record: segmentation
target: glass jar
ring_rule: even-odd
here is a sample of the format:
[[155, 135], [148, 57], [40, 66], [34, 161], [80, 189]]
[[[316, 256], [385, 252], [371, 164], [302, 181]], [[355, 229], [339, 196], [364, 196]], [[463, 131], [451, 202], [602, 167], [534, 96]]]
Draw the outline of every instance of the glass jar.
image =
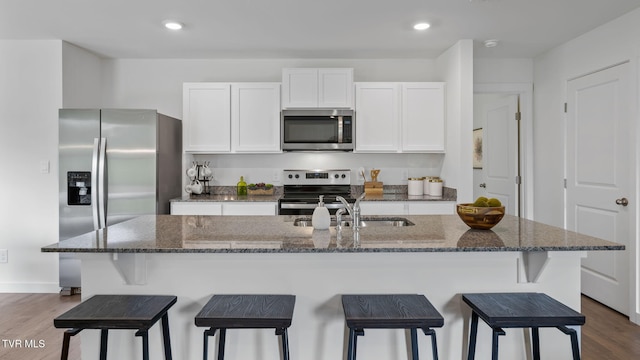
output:
[[237, 184], [237, 194], [238, 196], [247, 195], [247, 185], [245, 181], [244, 180], [243, 176], [241, 176], [240, 180]]

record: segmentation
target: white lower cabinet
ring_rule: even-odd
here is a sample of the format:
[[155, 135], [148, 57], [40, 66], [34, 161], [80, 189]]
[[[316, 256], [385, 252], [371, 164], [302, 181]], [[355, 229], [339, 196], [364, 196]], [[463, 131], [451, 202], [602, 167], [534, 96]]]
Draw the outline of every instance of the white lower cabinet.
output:
[[455, 202], [447, 201], [408, 201], [408, 213], [411, 215], [450, 215], [455, 213]]
[[[233, 216], [266, 215], [273, 216], [277, 215], [277, 202], [195, 202], [171, 202], [171, 215], [220, 215]], [[362, 215], [384, 215], [388, 216], [409, 215], [449, 215], [455, 213], [455, 202], [447, 201], [365, 201], [360, 202]]]
[[405, 202], [397, 201], [360, 201], [361, 215], [407, 215], [408, 211]]
[[272, 216], [277, 214], [277, 202], [231, 202], [227, 203], [223, 203], [223, 208], [222, 215], [272, 215]]
[[277, 214], [277, 202], [204, 202], [171, 202], [171, 215], [178, 215], [238, 215], [242, 216], [247, 215], [270, 215], [272, 216]]
[[222, 203], [218, 202], [171, 202], [171, 215], [222, 215]]
[[455, 202], [445, 201], [363, 201], [360, 203], [362, 215], [447, 215], [454, 214], [455, 208]]

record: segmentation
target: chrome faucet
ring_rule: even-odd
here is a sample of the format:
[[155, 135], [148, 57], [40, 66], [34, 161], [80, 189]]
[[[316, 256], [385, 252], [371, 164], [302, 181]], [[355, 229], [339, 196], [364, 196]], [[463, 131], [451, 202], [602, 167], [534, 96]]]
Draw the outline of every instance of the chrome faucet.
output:
[[352, 220], [352, 226], [355, 232], [360, 228], [360, 201], [365, 197], [366, 193], [363, 192], [356, 200], [354, 204], [350, 205], [342, 196], [336, 196], [336, 199], [342, 203], [345, 207], [337, 210], [336, 215], [336, 222], [337, 220], [336, 230], [341, 230], [341, 218], [345, 211], [351, 216]]

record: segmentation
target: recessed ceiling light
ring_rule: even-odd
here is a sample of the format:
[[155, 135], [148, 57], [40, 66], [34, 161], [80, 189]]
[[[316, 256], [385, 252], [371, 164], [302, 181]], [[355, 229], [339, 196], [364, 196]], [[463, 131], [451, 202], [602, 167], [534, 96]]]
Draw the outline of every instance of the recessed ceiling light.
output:
[[429, 28], [430, 26], [430, 24], [426, 23], [416, 23], [413, 28], [416, 30], [425, 30]]
[[484, 46], [488, 48], [495, 47], [499, 44], [499, 40], [495, 39], [492, 39], [484, 41]]
[[179, 30], [183, 28], [183, 24], [179, 22], [173, 21], [166, 21], [165, 20], [164, 25], [167, 29], [174, 30]]

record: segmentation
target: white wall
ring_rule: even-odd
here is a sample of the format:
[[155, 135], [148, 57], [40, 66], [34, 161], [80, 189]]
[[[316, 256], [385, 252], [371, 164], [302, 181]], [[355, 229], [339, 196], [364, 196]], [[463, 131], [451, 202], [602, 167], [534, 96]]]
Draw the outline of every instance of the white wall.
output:
[[535, 192], [535, 220], [559, 226], [564, 226], [564, 202], [557, 199], [564, 199], [564, 148], [565, 144], [563, 104], [566, 98], [566, 86], [568, 80], [626, 61], [631, 63], [633, 89], [630, 98], [636, 100], [629, 106], [632, 110], [630, 140], [632, 157], [631, 170], [633, 187], [628, 197], [635, 200], [629, 208], [632, 223], [629, 233], [633, 234], [632, 245], [629, 251], [631, 268], [630, 285], [633, 308], [630, 318], [640, 323], [640, 296], [638, 292], [638, 280], [640, 279], [638, 235], [638, 225], [640, 177], [640, 131], [638, 109], [640, 102], [638, 90], [640, 83], [639, 70], [640, 58], [640, 8], [601, 26], [535, 59], [534, 64], [535, 85], [534, 106]]
[[[187, 59], [169, 60], [145, 60], [120, 59], [103, 61], [105, 107], [154, 108], [165, 114], [182, 119], [182, 82], [197, 82], [210, 81], [217, 82], [281, 81], [283, 67], [353, 67], [355, 81], [438, 81], [434, 59], [322, 59], [302, 60], [298, 59], [222, 60], [191, 60]], [[274, 171], [293, 168], [349, 168], [353, 170], [353, 183], [357, 181], [356, 174], [359, 167], [381, 169], [380, 181], [390, 185], [406, 184], [407, 176], [440, 176], [443, 154], [396, 154], [390, 155], [368, 154], [314, 153], [288, 153], [271, 155], [194, 155], [197, 161], [210, 161], [215, 170], [214, 185], [235, 185], [241, 175], [250, 182], [265, 182], [279, 185], [281, 179], [275, 179]], [[188, 155], [186, 163], [191, 163]]]
[[62, 61], [63, 81], [63, 108], [95, 108], [101, 106], [102, 92], [102, 62], [100, 57], [74, 45], [63, 41]]
[[618, 19], [604, 25], [565, 44], [535, 59], [534, 123], [535, 175], [535, 216], [536, 220], [558, 226], [563, 226], [564, 208], [563, 202], [556, 200], [564, 197], [563, 181], [564, 177], [564, 103], [566, 99], [566, 85], [568, 80], [628, 60], [632, 61], [635, 67], [640, 51], [640, 8]]
[[474, 59], [473, 70], [474, 84], [501, 83], [531, 83], [533, 80], [533, 59], [513, 58], [505, 59], [487, 58]]
[[442, 77], [438, 80], [446, 82], [446, 152], [441, 175], [449, 187], [457, 189], [458, 202], [471, 202], [473, 194], [472, 183], [473, 176], [472, 167], [472, 139], [473, 117], [473, 40], [461, 40], [437, 59], [438, 74]]
[[[0, 292], [58, 292], [57, 256], [41, 253], [40, 248], [58, 241], [58, 225], [57, 212], [58, 206], [57, 173], [57, 128], [58, 110], [62, 105], [62, 45], [60, 40], [24, 41], [0, 40], [0, 145], [0, 198], [3, 204], [0, 208], [0, 248], [8, 249], [8, 263], [0, 264]], [[42, 173], [41, 162], [50, 162], [49, 172]]]
[[103, 61], [104, 91], [104, 107], [155, 108], [167, 115], [182, 119], [182, 82], [280, 82], [282, 77], [282, 68], [289, 67], [353, 67], [355, 81], [435, 81], [435, 70], [434, 61], [429, 59], [383, 59], [379, 60], [359, 59], [318, 59], [312, 60], [290, 59], [260, 59], [256, 60], [240, 59], [208, 60], [176, 59], [112, 59]]

